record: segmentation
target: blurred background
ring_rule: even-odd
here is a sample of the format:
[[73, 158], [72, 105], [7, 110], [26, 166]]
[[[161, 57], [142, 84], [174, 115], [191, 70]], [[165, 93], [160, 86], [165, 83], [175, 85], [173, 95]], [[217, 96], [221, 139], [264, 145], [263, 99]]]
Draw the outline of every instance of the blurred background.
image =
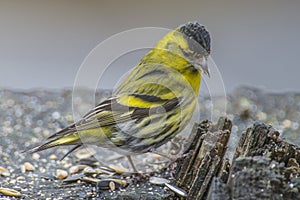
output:
[[[209, 0], [181, 1], [173, 0], [163, 1], [159, 0], [147, 1], [130, 0], [125, 2], [108, 0], [56, 0], [50, 1], [28, 0], [24, 1], [8, 0], [0, 0], [0, 88], [30, 89], [35, 88], [59, 88], [72, 87], [77, 71], [84, 59], [92, 49], [102, 41], [114, 34], [130, 29], [140, 27], [161, 27], [173, 29], [179, 25], [191, 21], [197, 21], [206, 26], [210, 32], [213, 39], [212, 46], [212, 57], [221, 72], [227, 91], [230, 91], [240, 85], [253, 85], [273, 91], [299, 91], [300, 79], [299, 56], [300, 36], [300, 1], [261, 0], [244, 1], [236, 0]], [[131, 56], [134, 62], [141, 58]]]

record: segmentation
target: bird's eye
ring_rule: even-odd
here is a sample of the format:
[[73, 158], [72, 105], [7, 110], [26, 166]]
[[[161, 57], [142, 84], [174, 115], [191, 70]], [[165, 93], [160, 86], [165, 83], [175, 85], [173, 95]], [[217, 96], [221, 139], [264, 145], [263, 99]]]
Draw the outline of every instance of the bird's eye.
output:
[[187, 51], [180, 46], [179, 47], [181, 51], [185, 57], [188, 57], [191, 53]]

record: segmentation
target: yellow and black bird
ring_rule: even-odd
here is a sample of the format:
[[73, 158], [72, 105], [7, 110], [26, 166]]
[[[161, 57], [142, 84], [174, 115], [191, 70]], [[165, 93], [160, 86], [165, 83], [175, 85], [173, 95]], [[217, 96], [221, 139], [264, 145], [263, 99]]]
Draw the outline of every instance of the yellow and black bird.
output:
[[209, 76], [209, 72], [207, 64], [207, 59], [210, 54], [210, 36], [207, 30], [203, 26], [196, 22], [189, 22], [168, 33], [146, 54], [114, 92], [111, 97], [103, 101], [85, 115], [81, 119], [49, 137], [46, 143], [32, 149], [31, 152], [36, 152], [57, 146], [66, 145], [73, 145], [74, 147], [69, 153], [85, 144], [90, 144], [122, 151], [128, 156], [131, 164], [130, 153], [144, 153], [154, 151], [158, 147], [169, 141], [180, 132], [188, 123], [192, 116], [198, 102], [198, 96], [202, 72]]

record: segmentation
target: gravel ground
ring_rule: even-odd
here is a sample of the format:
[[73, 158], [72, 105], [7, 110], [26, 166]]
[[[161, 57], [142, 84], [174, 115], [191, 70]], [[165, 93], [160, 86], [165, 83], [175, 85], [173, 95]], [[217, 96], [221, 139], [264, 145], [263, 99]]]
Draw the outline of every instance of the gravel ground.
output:
[[[87, 151], [81, 150], [71, 155], [62, 161], [58, 160], [69, 150], [65, 148], [58, 148], [36, 154], [22, 153], [22, 151], [38, 144], [52, 133], [62, 128], [73, 121], [72, 106], [72, 90], [45, 90], [21, 91], [2, 89], [0, 93], [0, 126], [0, 199], [66, 199], [80, 199], [93, 198], [110, 199], [117, 198], [118, 192], [126, 193], [130, 196], [139, 194], [139, 187], [153, 197], [166, 198], [173, 194], [165, 187], [151, 184], [148, 178], [143, 178], [141, 182], [136, 183], [139, 178], [127, 172], [129, 167], [127, 162], [123, 158], [118, 159], [116, 155], [106, 151], [100, 152], [102, 156], [94, 160], [92, 155], [99, 155], [99, 149], [94, 149]], [[271, 93], [253, 88], [241, 87], [227, 97], [227, 117], [233, 121], [231, 144], [236, 143], [242, 131], [258, 120], [268, 123], [280, 131], [286, 140], [300, 146], [299, 126], [300, 120], [300, 94], [290, 92], [284, 93]], [[168, 174], [159, 174], [155, 173], [167, 165], [164, 159], [151, 155], [136, 157], [142, 165], [148, 165], [145, 169], [152, 176], [162, 176], [172, 179]], [[211, 103], [209, 98], [201, 97], [201, 119], [210, 118]], [[93, 99], [75, 99], [75, 104], [80, 112], [86, 110], [90, 105]], [[21, 197], [9, 197], [2, 194], [1, 189], [13, 189], [21, 193]], [[103, 157], [110, 158], [111, 165], [100, 163]], [[100, 99], [101, 96], [107, 96], [109, 92], [99, 93], [96, 99]], [[74, 180], [65, 181], [66, 176], [72, 177]], [[122, 168], [118, 168], [118, 163], [123, 163]], [[79, 174], [86, 178], [75, 177]], [[100, 185], [94, 182], [102, 181]], [[101, 168], [101, 172], [94, 170]], [[124, 180], [127, 187], [123, 187]], [[213, 107], [218, 109], [219, 104]], [[172, 149], [172, 144], [167, 147]], [[111, 177], [117, 179], [112, 181]], [[78, 173], [71, 170], [78, 170]], [[94, 171], [90, 172], [86, 168]], [[70, 176], [71, 173], [76, 175]]]

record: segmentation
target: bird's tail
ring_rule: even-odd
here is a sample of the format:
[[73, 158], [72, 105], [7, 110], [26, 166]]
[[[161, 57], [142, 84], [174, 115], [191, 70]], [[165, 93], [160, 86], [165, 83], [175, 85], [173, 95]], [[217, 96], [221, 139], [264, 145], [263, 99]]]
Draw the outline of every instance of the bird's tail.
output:
[[79, 138], [76, 134], [69, 134], [67, 135], [57, 136], [49, 141], [48, 141], [43, 144], [28, 150], [23, 151], [23, 153], [26, 152], [33, 153], [45, 150], [53, 147], [67, 145], [76, 145], [66, 153], [60, 160], [62, 160], [68, 155], [77, 149], [82, 146], [82, 144]]
[[33, 148], [27, 151], [31, 153], [42, 151], [53, 147], [59, 146], [70, 145], [81, 145], [81, 143], [80, 139], [77, 135], [73, 134], [67, 134], [69, 135], [60, 136], [62, 137], [57, 137], [51, 140], [46, 142], [43, 144]]

